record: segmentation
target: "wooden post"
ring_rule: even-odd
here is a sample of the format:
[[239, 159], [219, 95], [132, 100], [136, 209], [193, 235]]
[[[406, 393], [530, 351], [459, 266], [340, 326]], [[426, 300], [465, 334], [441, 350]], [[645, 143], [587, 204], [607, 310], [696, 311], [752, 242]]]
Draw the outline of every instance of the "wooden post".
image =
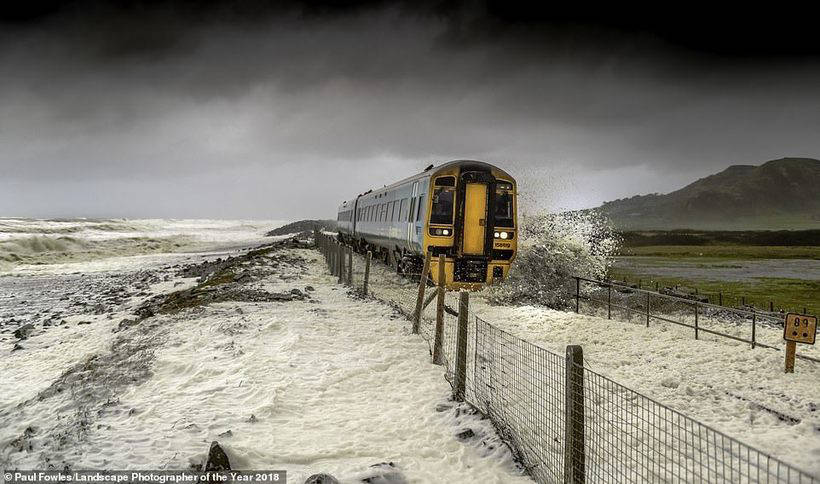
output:
[[565, 377], [565, 422], [564, 459], [564, 483], [579, 484], [585, 482], [584, 405], [583, 353], [580, 345], [567, 345], [566, 350]]
[[650, 322], [650, 294], [648, 291], [646, 294], [646, 326], [648, 329]]
[[722, 291], [720, 291], [719, 294], [719, 305], [722, 306], [723, 304], [723, 298]]
[[328, 248], [328, 256], [329, 254], [328, 260], [330, 268], [331, 274], [335, 276], [336, 274], [335, 245], [329, 245]]
[[655, 285], [655, 291], [658, 292], [659, 290], [659, 284], [656, 280]]
[[611, 283], [608, 286], [608, 295], [607, 299], [608, 309], [608, 319], [611, 319], [611, 290], [612, 288]]
[[428, 251], [425, 256], [422, 272], [420, 276], [417, 299], [416, 307], [414, 311], [412, 333], [417, 335], [419, 332], [421, 316], [423, 308], [424, 296], [427, 280], [427, 276], [429, 269], [431, 256], [431, 252]]
[[773, 312], [774, 310], [773, 305], [773, 301], [770, 300], [769, 309], [770, 312]]
[[579, 313], [580, 297], [580, 277], [575, 277], [576, 281], [576, 313]]
[[787, 341], [786, 344], [785, 369], [785, 373], [794, 373], [795, 358], [796, 348], [796, 342], [792, 341]]
[[753, 350], [756, 346], [756, 312], [753, 312], [752, 319], [752, 338], [751, 336], [752, 341], [751, 346]]
[[353, 249], [350, 245], [347, 250], [348, 254], [348, 261], [347, 282], [352, 288], [353, 282]]
[[438, 365], [443, 364], [443, 336], [444, 314], [444, 303], [446, 283], [445, 276], [445, 258], [444, 254], [440, 254], [438, 258], [438, 275], [437, 300], [435, 334], [433, 352], [433, 363]]
[[462, 290], [460, 293], [458, 315], [457, 346], [455, 369], [455, 380], [454, 399], [457, 401], [464, 401], [466, 389], [466, 371], [467, 349], [467, 332], [469, 297], [469, 293]]
[[370, 267], [372, 256], [372, 252], [368, 250], [366, 257], [366, 262], [364, 275], [363, 286], [363, 295], [367, 297], [368, 291], [369, 275], [370, 271]]
[[344, 246], [339, 242], [337, 251], [338, 263], [338, 284], [342, 284], [344, 280]]
[[742, 301], [741, 303], [744, 308], [746, 305], [746, 300], [745, 296], [742, 296], [741, 301]]
[[699, 330], [698, 321], [698, 305], [699, 304], [695, 303], [695, 319], [694, 323], [695, 331], [695, 338], [697, 341], [698, 337]]

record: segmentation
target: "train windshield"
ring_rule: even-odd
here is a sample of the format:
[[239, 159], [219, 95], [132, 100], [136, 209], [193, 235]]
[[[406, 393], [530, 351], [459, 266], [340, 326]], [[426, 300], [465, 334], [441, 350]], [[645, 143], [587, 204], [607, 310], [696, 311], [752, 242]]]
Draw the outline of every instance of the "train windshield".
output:
[[453, 216], [454, 194], [454, 189], [450, 187], [436, 187], [433, 194], [432, 207], [432, 212], [430, 218], [430, 223], [435, 224], [452, 224]]
[[513, 214], [513, 198], [511, 192], [507, 190], [497, 190], [496, 194], [494, 216], [495, 227], [514, 227]]

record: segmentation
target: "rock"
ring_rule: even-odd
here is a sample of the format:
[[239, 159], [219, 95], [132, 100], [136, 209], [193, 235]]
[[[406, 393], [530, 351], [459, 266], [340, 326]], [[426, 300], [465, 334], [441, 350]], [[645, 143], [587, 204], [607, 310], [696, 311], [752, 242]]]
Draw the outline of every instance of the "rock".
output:
[[314, 287], [309, 285], [310, 286], [306, 286], [305, 289], [306, 292], [311, 292], [315, 291], [315, 289]]
[[212, 471], [222, 471], [231, 470], [229, 459], [217, 441], [213, 441], [210, 446], [208, 457], [205, 464], [204, 469], [205, 472]]
[[456, 438], [461, 441], [465, 441], [475, 436], [475, 432], [471, 429], [467, 429], [463, 431], [456, 434]]
[[9, 447], [14, 451], [19, 452], [25, 451], [29, 452], [33, 450], [33, 445], [30, 439], [36, 434], [38, 429], [35, 427], [30, 426], [25, 429], [22, 435], [13, 440], [9, 443]]
[[452, 406], [447, 404], [437, 404], [435, 408], [436, 413], [437, 412], [444, 412], [449, 410], [453, 407]]
[[225, 437], [225, 438], [234, 436], [233, 435], [232, 430], [228, 430], [222, 433], [218, 434], [218, 437]]
[[22, 350], [25, 348], [18, 343], [15, 343], [11, 351], [13, 352], [15, 351]]
[[334, 476], [327, 474], [321, 473], [312, 475], [305, 480], [304, 484], [339, 484], [339, 482]]
[[406, 484], [407, 481], [403, 474], [398, 470], [393, 462], [383, 462], [369, 466], [374, 470], [368, 471], [365, 476], [361, 478], [361, 482], [371, 484]]
[[28, 323], [19, 328], [15, 331], [14, 331], [13, 335], [20, 340], [24, 340], [28, 338], [35, 328], [32, 324]]
[[118, 324], [118, 329], [121, 330], [129, 328], [135, 325], [139, 322], [138, 321], [131, 319], [124, 319]]
[[88, 325], [92, 324], [91, 321], [80, 321], [76, 324], [81, 325]]
[[299, 289], [295, 288], [291, 290], [290, 293], [297, 296], [301, 296], [304, 294]]
[[251, 423], [255, 423], [259, 420], [257, 418], [253, 413], [246, 421], [246, 422]]
[[679, 387], [680, 382], [675, 379], [671, 377], [667, 377], [660, 382], [661, 386], [663, 386], [668, 388], [675, 389]]

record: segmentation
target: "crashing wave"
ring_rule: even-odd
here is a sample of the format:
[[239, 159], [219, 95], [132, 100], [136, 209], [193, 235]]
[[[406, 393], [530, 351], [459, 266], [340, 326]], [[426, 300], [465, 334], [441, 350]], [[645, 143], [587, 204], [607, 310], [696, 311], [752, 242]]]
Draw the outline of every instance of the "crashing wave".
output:
[[596, 279], [604, 278], [620, 245], [620, 239], [606, 218], [592, 211], [582, 211], [534, 216], [525, 220], [521, 229], [518, 255], [511, 269], [508, 279], [501, 284], [491, 288], [491, 299], [498, 303], [535, 304], [558, 308], [566, 307], [570, 301], [569, 295], [574, 288], [568, 286], [574, 276]]
[[91, 240], [65, 236], [57, 237], [40, 235], [27, 237], [13, 238], [0, 241], [0, 263], [5, 263], [0, 267], [19, 264], [38, 265], [91, 260], [107, 257], [126, 256], [159, 253], [177, 252], [194, 243], [194, 238], [187, 236], [152, 237], [132, 237], [101, 240]]

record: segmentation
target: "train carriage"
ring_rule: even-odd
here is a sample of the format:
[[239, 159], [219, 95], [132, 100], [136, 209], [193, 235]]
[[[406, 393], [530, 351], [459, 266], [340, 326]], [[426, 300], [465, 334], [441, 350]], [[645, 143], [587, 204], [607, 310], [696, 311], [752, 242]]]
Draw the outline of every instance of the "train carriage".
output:
[[438, 255], [445, 254], [446, 287], [475, 289], [506, 277], [517, 250], [517, 220], [516, 181], [508, 173], [488, 163], [469, 160], [457, 160], [429, 167], [425, 171], [377, 190], [371, 190], [341, 204], [337, 214], [339, 238], [361, 251], [371, 250], [402, 273], [419, 273], [426, 253], [431, 251], [431, 275], [438, 285]]

